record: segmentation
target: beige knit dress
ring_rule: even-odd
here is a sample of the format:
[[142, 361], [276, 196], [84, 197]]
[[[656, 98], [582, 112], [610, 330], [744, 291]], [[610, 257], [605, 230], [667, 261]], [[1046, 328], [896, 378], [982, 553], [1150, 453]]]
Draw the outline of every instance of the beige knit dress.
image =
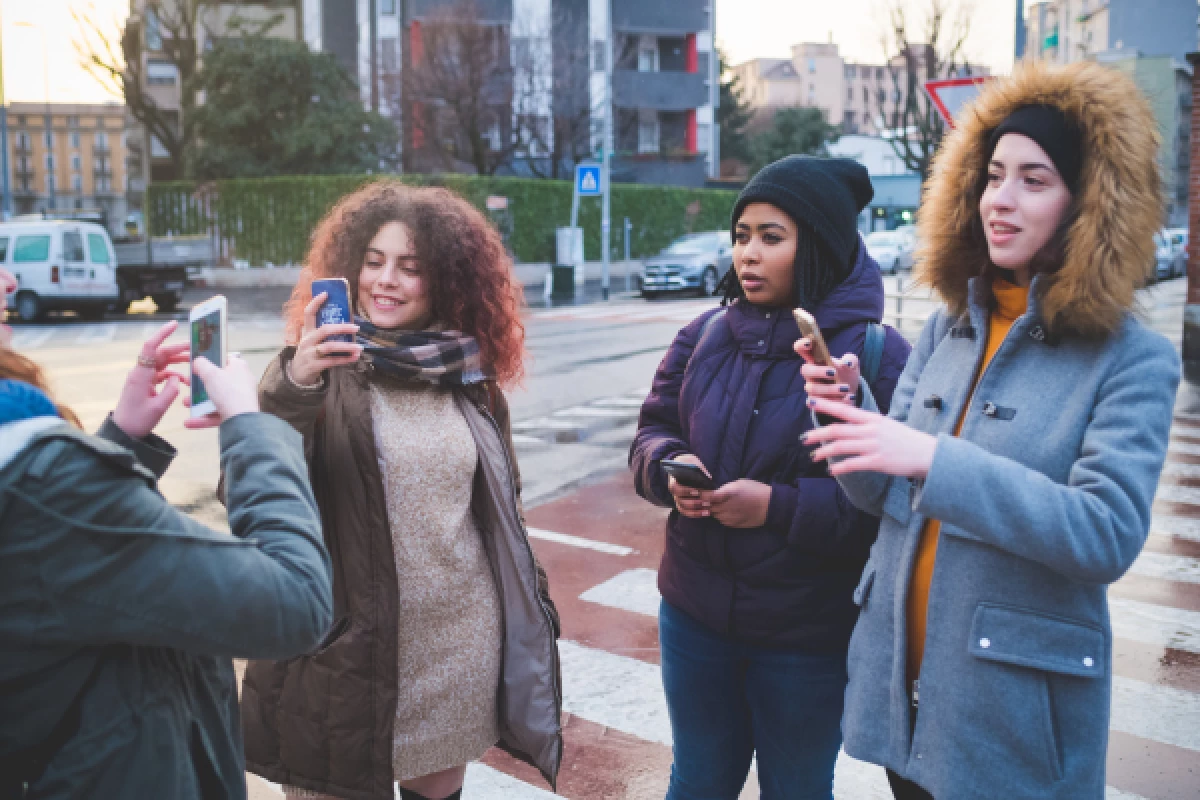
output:
[[371, 384], [371, 409], [392, 534], [399, 587], [398, 707], [395, 728], [394, 767], [397, 782], [419, 777], [476, 760], [499, 739], [497, 701], [503, 643], [503, 616], [495, 581], [470, 502], [479, 457], [475, 442], [451, 390], [419, 383], [383, 386]]

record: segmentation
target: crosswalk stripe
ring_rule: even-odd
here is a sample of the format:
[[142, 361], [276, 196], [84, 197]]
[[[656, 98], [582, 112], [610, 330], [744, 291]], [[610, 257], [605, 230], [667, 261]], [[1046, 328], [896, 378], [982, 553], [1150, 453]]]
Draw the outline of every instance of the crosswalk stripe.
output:
[[547, 790], [531, 785], [479, 762], [473, 762], [467, 765], [466, 775], [462, 792], [464, 796], [473, 800], [549, 800], [560, 797]]
[[1155, 499], [1168, 502], [1200, 505], [1200, 489], [1169, 484], [1160, 485]]
[[1200, 753], [1200, 725], [1195, 724], [1200, 717], [1200, 695], [1177, 688], [1153, 685], [1120, 676], [1113, 676], [1113, 687], [1111, 729]]
[[32, 349], [40, 346], [53, 337], [58, 331], [52, 328], [48, 329], [34, 330], [22, 330], [16, 333], [13, 338], [13, 347], [17, 349]]
[[1200, 542], [1200, 519], [1195, 519], [1171, 515], [1156, 515], [1152, 516], [1151, 532], [1163, 535], [1175, 537], [1192, 541]]
[[1106, 787], [1105, 800], [1148, 800], [1142, 796], [1122, 791], [1113, 787]]
[[635, 552], [634, 548], [584, 538], [572, 535], [536, 528], [527, 528], [528, 535], [533, 538], [614, 555], [625, 556]]
[[1167, 462], [1162, 473], [1164, 479], [1176, 478], [1195, 479], [1200, 479], [1200, 465], [1180, 463], [1181, 462]]
[[110, 341], [116, 336], [118, 326], [114, 323], [99, 325], [90, 325], [85, 327], [75, 340], [76, 344], [102, 343]]
[[1113, 636], [1159, 647], [1170, 648], [1200, 654], [1200, 613], [1146, 603], [1125, 598], [1109, 597]]
[[1168, 451], [1168, 455], [1174, 454], [1192, 456], [1200, 455], [1200, 445], [1192, 444], [1181, 442], [1174, 442], [1169, 445]]
[[[1200, 654], [1200, 613], [1111, 596], [1109, 602], [1114, 636], [1160, 647], [1177, 649]], [[626, 571], [580, 595], [584, 600], [649, 616], [656, 616], [659, 609], [656, 570], [641, 568]]]
[[1133, 565], [1131, 572], [1142, 576], [1173, 581], [1191, 583], [1200, 583], [1200, 559], [1181, 556], [1176, 556], [1155, 552], [1143, 551]]

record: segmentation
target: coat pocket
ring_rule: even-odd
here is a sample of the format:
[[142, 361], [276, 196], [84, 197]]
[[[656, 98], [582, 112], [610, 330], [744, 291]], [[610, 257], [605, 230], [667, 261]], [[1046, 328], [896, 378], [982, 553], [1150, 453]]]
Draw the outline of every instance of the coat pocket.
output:
[[986, 712], [994, 722], [991, 735], [1008, 740], [995, 743], [1002, 749], [1010, 749], [1015, 770], [1023, 763], [1054, 781], [1063, 779], [1064, 739], [1072, 740], [1071, 731], [1063, 731], [1058, 723], [1066, 709], [1055, 705], [1074, 693], [1064, 691], [1067, 682], [1104, 676], [1107, 648], [1105, 631], [1085, 623], [1028, 609], [982, 603], [975, 610], [968, 647], [971, 656], [991, 664], [976, 682], [980, 694], [986, 695]]

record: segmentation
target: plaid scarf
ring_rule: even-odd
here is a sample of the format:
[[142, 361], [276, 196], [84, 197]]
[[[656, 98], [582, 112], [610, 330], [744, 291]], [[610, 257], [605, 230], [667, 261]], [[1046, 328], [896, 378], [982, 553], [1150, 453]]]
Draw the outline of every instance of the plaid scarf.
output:
[[367, 319], [356, 316], [354, 322], [360, 326], [356, 341], [364, 347], [363, 357], [379, 372], [387, 376], [411, 380], [418, 380], [444, 386], [464, 386], [485, 381], [494, 377], [482, 362], [476, 338], [456, 331], [402, 331], [382, 329], [375, 326]]

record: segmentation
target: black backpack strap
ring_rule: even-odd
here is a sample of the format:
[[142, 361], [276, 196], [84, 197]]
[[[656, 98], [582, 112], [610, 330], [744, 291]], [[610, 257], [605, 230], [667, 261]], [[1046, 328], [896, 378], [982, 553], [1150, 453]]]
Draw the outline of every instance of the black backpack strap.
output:
[[861, 364], [861, 375], [866, 381], [868, 385], [873, 385], [878, 377], [881, 362], [886, 339], [886, 328], [879, 322], [869, 322], [866, 327], [864, 345]]

